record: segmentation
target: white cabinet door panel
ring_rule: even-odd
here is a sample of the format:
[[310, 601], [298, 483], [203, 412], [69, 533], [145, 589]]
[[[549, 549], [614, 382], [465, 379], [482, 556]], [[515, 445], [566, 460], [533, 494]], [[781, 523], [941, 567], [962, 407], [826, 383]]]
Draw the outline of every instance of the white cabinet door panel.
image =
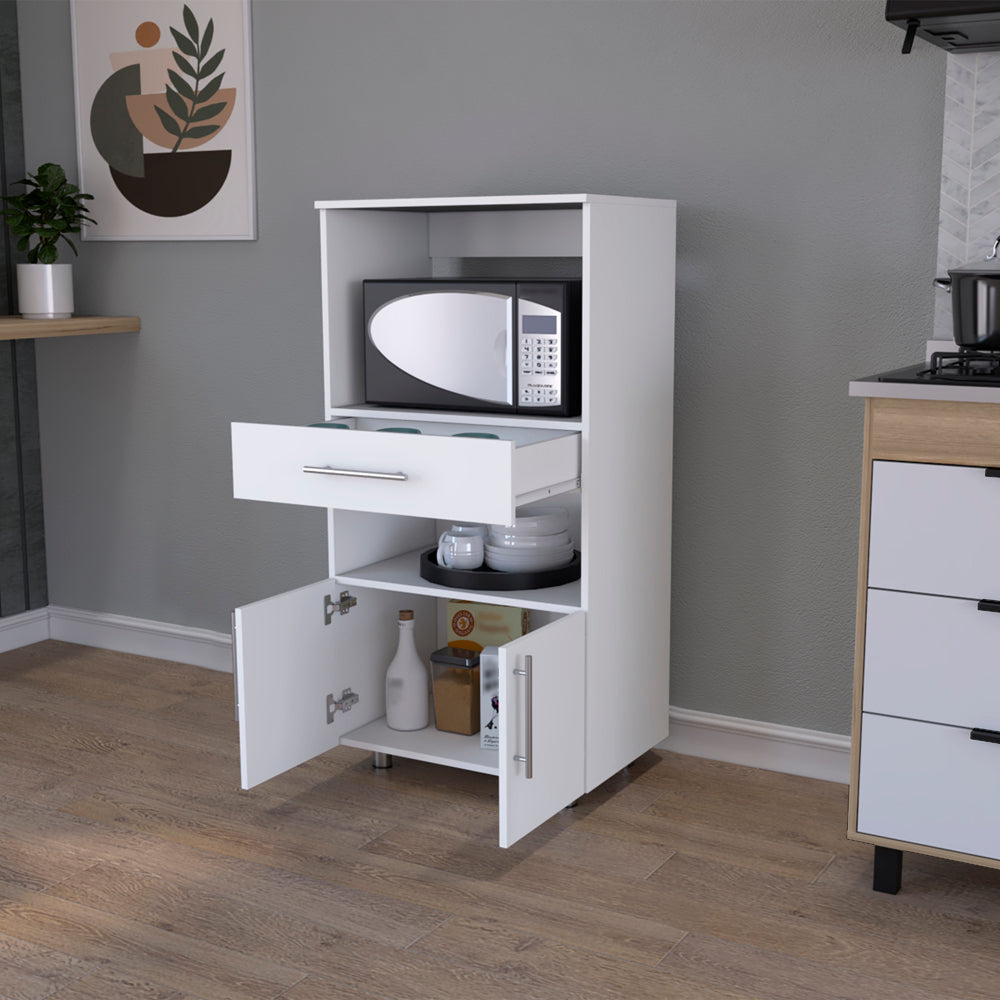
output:
[[[499, 746], [500, 786], [499, 790], [500, 846], [506, 848], [585, 793], [585, 616], [582, 612], [559, 619], [500, 648], [500, 701], [502, 721]], [[530, 656], [530, 679], [515, 671], [523, 671]], [[514, 758], [530, 756], [531, 778], [526, 764]], [[529, 733], [527, 722], [529, 714], [532, 722]]]
[[866, 623], [863, 701], [864, 710], [960, 726], [1000, 729], [1000, 613], [978, 610], [976, 601], [892, 591], [869, 590]]
[[324, 428], [237, 423], [232, 425], [234, 496], [241, 498], [352, 510], [493, 523], [512, 523], [517, 504], [577, 488], [580, 472], [580, 434], [555, 432], [523, 443], [503, 439], [459, 438], [444, 434], [404, 434], [365, 430], [332, 430]]
[[858, 790], [858, 832], [876, 836], [990, 858], [1000, 858], [1000, 744], [970, 740], [970, 730], [865, 713], [862, 720], [860, 768]]
[[983, 468], [886, 461], [874, 461], [873, 470], [868, 586], [974, 599], [1000, 599], [1000, 534], [992, 529], [1000, 520], [1000, 478], [987, 477]]
[[[344, 734], [384, 714], [384, 672], [398, 645], [397, 615], [400, 607], [419, 609], [415, 616], [423, 632], [431, 632], [434, 622], [433, 601], [408, 595], [400, 605], [400, 595], [381, 591], [353, 590], [359, 602], [345, 616], [335, 612], [327, 625], [324, 610], [327, 595], [337, 602], [341, 588], [330, 579], [236, 609], [234, 619], [242, 787], [250, 788], [336, 746]], [[348, 712], [335, 712], [332, 724], [327, 720], [327, 695], [339, 698], [348, 686], [360, 699]], [[421, 635], [418, 645], [429, 653], [434, 640]]]

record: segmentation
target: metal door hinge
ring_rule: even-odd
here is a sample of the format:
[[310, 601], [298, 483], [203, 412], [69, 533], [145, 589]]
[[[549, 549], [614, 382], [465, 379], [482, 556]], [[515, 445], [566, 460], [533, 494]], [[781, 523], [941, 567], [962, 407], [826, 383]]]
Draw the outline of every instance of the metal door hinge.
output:
[[360, 700], [359, 695], [355, 693], [349, 688], [345, 688], [343, 691], [339, 700], [335, 698], [333, 694], [328, 694], [326, 699], [327, 713], [327, 724], [333, 723], [337, 711], [346, 712], [350, 710]]
[[341, 616], [347, 614], [351, 608], [357, 604], [357, 599], [346, 590], [341, 592], [339, 601], [333, 602], [331, 595], [324, 595], [324, 614], [325, 624], [328, 625], [332, 623], [334, 613], [339, 613]]

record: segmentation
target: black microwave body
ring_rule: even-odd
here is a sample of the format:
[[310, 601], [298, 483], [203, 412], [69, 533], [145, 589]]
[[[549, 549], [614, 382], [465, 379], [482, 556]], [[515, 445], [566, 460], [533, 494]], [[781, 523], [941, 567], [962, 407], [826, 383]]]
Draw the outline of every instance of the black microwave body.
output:
[[365, 399], [367, 403], [413, 408], [529, 414], [543, 416], [578, 416], [581, 408], [581, 284], [580, 280], [374, 279], [363, 281]]

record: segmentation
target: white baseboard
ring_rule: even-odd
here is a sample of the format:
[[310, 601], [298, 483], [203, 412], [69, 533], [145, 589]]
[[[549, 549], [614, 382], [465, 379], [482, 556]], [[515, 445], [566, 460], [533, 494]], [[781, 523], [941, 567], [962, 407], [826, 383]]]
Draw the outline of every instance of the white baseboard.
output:
[[[670, 736], [658, 746], [677, 753], [845, 783], [848, 781], [850, 737], [672, 707], [670, 711]], [[0, 653], [49, 638], [194, 665], [227, 672], [232, 672], [232, 646], [229, 634], [122, 616], [53, 606], [0, 619]]]
[[14, 615], [0, 619], [0, 653], [23, 647], [50, 637], [48, 607]]
[[50, 605], [42, 609], [0, 619], [0, 653], [50, 638], [78, 644], [190, 664], [232, 673], [232, 643], [228, 634], [111, 614], [93, 612]]
[[670, 711], [670, 735], [658, 747], [678, 753], [820, 779], [849, 783], [850, 738], [846, 736], [672, 707]]

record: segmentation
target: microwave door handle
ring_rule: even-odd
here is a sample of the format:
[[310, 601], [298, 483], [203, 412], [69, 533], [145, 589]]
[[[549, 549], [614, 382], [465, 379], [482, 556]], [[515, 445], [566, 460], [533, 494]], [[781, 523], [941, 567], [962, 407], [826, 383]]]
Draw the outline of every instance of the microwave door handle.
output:
[[517, 329], [519, 325], [519, 305], [516, 293], [510, 297], [508, 304], [506, 356], [508, 365], [507, 376], [507, 404], [514, 407], [518, 400], [517, 372], [519, 371], [519, 339], [517, 335]]

